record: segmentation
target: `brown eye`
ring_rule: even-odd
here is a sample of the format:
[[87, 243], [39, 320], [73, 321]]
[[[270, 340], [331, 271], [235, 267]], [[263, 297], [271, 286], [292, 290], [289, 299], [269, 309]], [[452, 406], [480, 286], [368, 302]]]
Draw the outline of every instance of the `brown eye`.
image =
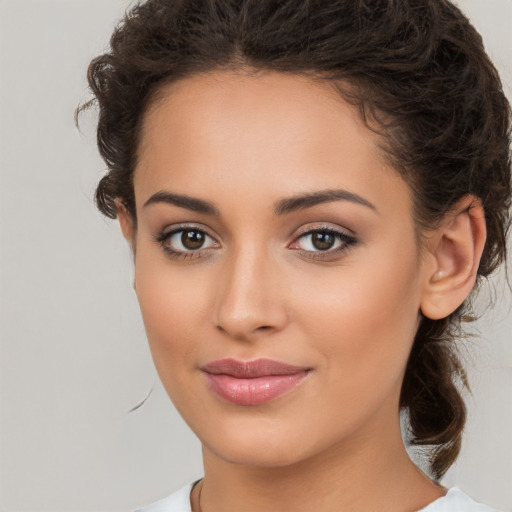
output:
[[338, 248], [348, 241], [347, 237], [341, 233], [325, 230], [315, 230], [304, 234], [297, 240], [297, 248], [312, 252], [320, 252]]
[[330, 249], [333, 247], [336, 241], [336, 237], [332, 233], [326, 232], [316, 232], [311, 234], [311, 242], [314, 248], [318, 250], [323, 251]]
[[191, 255], [196, 254], [198, 256], [205, 250], [219, 247], [219, 244], [203, 230], [191, 227], [192, 228], [179, 228], [160, 235], [155, 240], [161, 245], [166, 252], [173, 256], [180, 255]]
[[289, 247], [290, 249], [299, 250], [303, 255], [318, 259], [321, 258], [331, 258], [335, 257], [353, 245], [357, 244], [357, 240], [353, 236], [341, 231], [329, 228], [319, 228], [317, 229], [312, 229], [300, 235]]
[[195, 250], [200, 249], [203, 245], [205, 241], [205, 234], [199, 231], [193, 230], [183, 230], [181, 237], [181, 242], [185, 248], [191, 250]]

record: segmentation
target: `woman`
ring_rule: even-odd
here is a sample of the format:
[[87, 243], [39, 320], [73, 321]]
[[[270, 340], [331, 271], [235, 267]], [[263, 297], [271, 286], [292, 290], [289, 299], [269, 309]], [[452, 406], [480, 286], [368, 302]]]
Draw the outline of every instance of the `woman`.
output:
[[[331, 511], [492, 510], [455, 489], [448, 491], [437, 483], [458, 455], [466, 412], [457, 385], [466, 380], [452, 344], [463, 320], [468, 319], [470, 292], [504, 260], [510, 214], [509, 108], [495, 69], [483, 49], [479, 35], [455, 6], [444, 0], [304, 1], [150, 0], [135, 7], [112, 35], [111, 50], [90, 63], [89, 82], [100, 109], [97, 143], [110, 170], [97, 187], [97, 203], [103, 213], [118, 220], [135, 256], [135, 285], [155, 365], [173, 403], [202, 442], [205, 477], [144, 511]], [[419, 471], [407, 455], [400, 431], [400, 410], [406, 414], [410, 444], [429, 447], [430, 476]]]

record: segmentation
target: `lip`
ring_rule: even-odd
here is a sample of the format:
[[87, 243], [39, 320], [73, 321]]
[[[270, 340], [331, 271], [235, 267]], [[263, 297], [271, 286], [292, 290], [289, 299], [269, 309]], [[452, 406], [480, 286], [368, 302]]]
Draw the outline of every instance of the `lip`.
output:
[[224, 359], [211, 362], [200, 367], [207, 379], [211, 390], [227, 401], [237, 405], [254, 406], [266, 403], [290, 391], [298, 386], [310, 372], [311, 368], [295, 366], [269, 359], [259, 359], [251, 361], [240, 361], [233, 359]]

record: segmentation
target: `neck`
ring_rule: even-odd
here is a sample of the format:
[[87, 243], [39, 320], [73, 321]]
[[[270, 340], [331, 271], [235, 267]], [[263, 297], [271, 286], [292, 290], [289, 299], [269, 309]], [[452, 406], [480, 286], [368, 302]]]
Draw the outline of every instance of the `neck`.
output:
[[[416, 468], [409, 458], [401, 438], [398, 418], [393, 435], [365, 436], [348, 440], [308, 459], [281, 467], [252, 467], [232, 463], [219, 457], [207, 448], [203, 447], [205, 478], [196, 492], [201, 492], [200, 511], [205, 512], [220, 510], [224, 512], [255, 512], [263, 510], [270, 512], [286, 510], [328, 512], [343, 510], [366, 512], [370, 510], [389, 511], [407, 511], [418, 510], [446, 493], [443, 489], [435, 484]], [[195, 512], [199, 510], [196, 496], [192, 501]]]

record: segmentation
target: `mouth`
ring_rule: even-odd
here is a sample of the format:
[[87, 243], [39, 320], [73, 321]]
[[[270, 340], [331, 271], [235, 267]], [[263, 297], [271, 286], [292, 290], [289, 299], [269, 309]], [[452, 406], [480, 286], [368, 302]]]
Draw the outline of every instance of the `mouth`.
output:
[[211, 390], [226, 401], [237, 405], [252, 406], [264, 404], [293, 390], [310, 374], [311, 368], [299, 367], [268, 359], [259, 359], [251, 361], [239, 361], [232, 359], [222, 359], [206, 364], [200, 368], [206, 377]]

